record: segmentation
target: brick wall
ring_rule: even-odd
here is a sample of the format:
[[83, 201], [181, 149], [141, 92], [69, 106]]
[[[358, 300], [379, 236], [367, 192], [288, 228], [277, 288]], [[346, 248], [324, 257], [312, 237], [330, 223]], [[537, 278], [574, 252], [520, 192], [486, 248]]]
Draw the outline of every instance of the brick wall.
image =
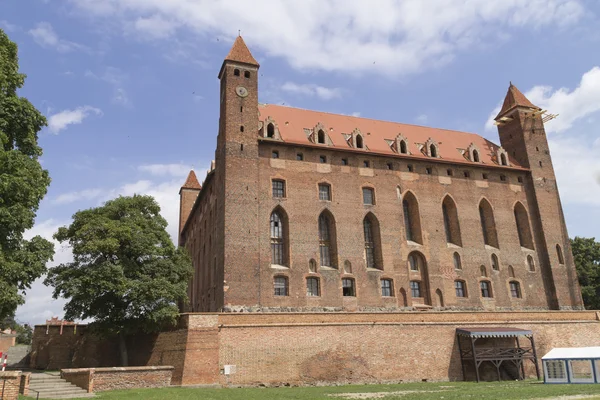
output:
[[15, 345], [16, 341], [16, 335], [8, 335], [0, 333], [0, 353], [5, 353], [10, 347]]
[[170, 386], [172, 377], [173, 370], [173, 366], [150, 366], [148, 367], [125, 367], [103, 368], [79, 369], [67, 369], [61, 370], [61, 377], [74, 384], [90, 392], [98, 392], [112, 390], [140, 388], [156, 388]]
[[26, 396], [29, 394], [29, 385], [31, 376], [31, 372], [22, 372], [21, 378], [20, 381], [20, 386], [19, 390], [20, 394], [22, 394]]
[[17, 400], [19, 395], [20, 386], [21, 378], [21, 371], [9, 371], [1, 372], [0, 370], [0, 398], [3, 400]]

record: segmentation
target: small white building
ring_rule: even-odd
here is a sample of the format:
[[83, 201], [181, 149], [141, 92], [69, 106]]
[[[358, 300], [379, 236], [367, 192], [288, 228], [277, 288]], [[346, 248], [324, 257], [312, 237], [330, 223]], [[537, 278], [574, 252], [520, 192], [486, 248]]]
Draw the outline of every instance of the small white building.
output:
[[542, 358], [545, 383], [600, 383], [600, 347], [583, 347], [579, 348], [554, 348]]

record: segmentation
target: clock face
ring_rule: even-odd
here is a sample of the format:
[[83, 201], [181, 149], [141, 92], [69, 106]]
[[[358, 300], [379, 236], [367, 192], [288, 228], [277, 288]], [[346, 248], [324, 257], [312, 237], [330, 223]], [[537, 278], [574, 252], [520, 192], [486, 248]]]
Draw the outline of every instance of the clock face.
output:
[[237, 95], [241, 97], [245, 97], [248, 95], [248, 91], [245, 87], [241, 86], [238, 86], [236, 89], [236, 91]]

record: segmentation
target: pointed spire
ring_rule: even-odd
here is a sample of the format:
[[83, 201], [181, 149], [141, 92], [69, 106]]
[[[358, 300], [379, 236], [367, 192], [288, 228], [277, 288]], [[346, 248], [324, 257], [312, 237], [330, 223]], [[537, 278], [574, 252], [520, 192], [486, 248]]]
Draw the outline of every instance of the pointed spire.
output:
[[201, 186], [196, 176], [195, 171], [191, 170], [188, 175], [187, 179], [182, 187], [182, 189], [193, 189], [200, 190]]
[[540, 110], [539, 108], [531, 103], [519, 90], [519, 89], [510, 82], [509, 88], [508, 90], [501, 109], [499, 113], [495, 119], [497, 119], [505, 114], [509, 111], [516, 107], [524, 107], [531, 108]]
[[258, 67], [259, 65], [250, 52], [243, 39], [240, 34], [240, 36], [236, 37], [235, 41], [231, 49], [226, 57], [225, 56], [225, 61], [232, 61], [247, 64], [253, 65]]

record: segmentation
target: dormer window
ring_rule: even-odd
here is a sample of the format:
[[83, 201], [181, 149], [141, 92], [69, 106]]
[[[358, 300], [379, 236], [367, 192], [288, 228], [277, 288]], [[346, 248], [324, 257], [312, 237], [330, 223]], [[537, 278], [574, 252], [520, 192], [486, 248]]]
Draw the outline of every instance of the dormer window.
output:
[[364, 146], [363, 139], [361, 135], [357, 135], [356, 138], [356, 147], [360, 149], [364, 148]]
[[261, 124], [259, 132], [259, 135], [265, 138], [267, 138], [281, 141], [281, 138], [278, 126], [274, 119], [272, 117], [268, 116], [265, 120], [260, 123]]
[[509, 166], [508, 155], [505, 149], [501, 147], [497, 149], [497, 161], [499, 165], [505, 166]]
[[476, 150], [474, 150], [473, 153], [473, 161], [476, 162], [480, 162], [479, 152]]
[[423, 149], [426, 155], [430, 157], [437, 158], [439, 157], [438, 145], [434, 142], [432, 138], [429, 138], [425, 144], [424, 148]]
[[325, 133], [322, 129], [318, 131], [317, 139], [317, 143], [322, 144], [326, 144]]
[[275, 134], [275, 129], [273, 123], [269, 123], [267, 126], [267, 137], [270, 138], [274, 138]]
[[430, 156], [433, 157], [437, 157], [437, 149], [435, 145], [431, 144], [430, 147]]
[[400, 154], [410, 154], [408, 150], [408, 142], [407, 138], [400, 134], [398, 134], [394, 141], [390, 141], [390, 144], [393, 150]]
[[407, 148], [407, 144], [405, 140], [401, 140], [400, 143], [400, 153], [403, 154], [408, 154]]
[[506, 156], [505, 154], [501, 154], [500, 161], [501, 159], [501, 165], [505, 165], [504, 166], [508, 165]]
[[466, 158], [473, 162], [478, 163], [480, 163], [480, 151], [478, 147], [473, 143], [471, 143], [464, 154]]

